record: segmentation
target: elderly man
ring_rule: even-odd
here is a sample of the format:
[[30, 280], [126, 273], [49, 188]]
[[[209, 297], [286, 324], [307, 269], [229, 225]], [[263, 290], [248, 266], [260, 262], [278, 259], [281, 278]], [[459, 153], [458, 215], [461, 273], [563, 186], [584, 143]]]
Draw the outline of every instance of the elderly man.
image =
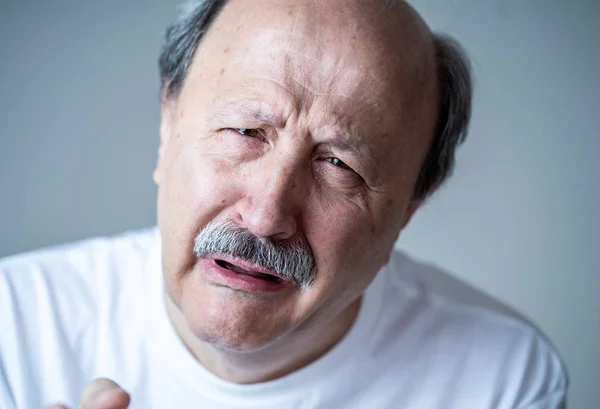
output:
[[464, 139], [470, 114], [471, 90], [468, 63], [454, 41], [432, 33], [407, 3], [381, 0], [209, 0], [193, 2], [168, 30], [160, 62], [162, 85], [161, 141], [154, 178], [158, 186], [158, 228], [9, 258], [0, 264], [0, 402], [2, 409], [56, 407], [98, 409], [151, 408], [413, 408], [473, 409], [496, 408], [540, 409], [564, 407], [567, 381], [559, 358], [547, 340], [511, 311], [433, 268], [392, 250], [394, 243], [417, 209], [451, 172], [455, 147]]

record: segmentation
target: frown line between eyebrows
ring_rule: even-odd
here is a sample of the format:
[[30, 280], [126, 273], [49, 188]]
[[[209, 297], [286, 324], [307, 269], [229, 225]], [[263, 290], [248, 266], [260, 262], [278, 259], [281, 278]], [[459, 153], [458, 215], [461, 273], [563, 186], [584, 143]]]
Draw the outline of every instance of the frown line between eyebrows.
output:
[[[266, 125], [275, 128], [284, 128], [287, 122], [286, 118], [281, 114], [270, 112], [270, 109], [265, 109], [265, 103], [261, 100], [252, 99], [252, 100], [238, 101], [231, 102], [219, 108], [208, 117], [209, 121], [218, 123], [225, 127], [254, 127], [259, 128]], [[330, 137], [323, 140], [320, 143], [337, 149], [345, 152], [353, 156], [363, 164], [361, 167], [363, 174], [368, 182], [376, 182], [380, 176], [377, 171], [377, 162], [373, 156], [370, 147], [364, 142], [362, 137], [351, 130], [344, 131], [339, 128], [339, 123], [337, 127], [336, 137]]]

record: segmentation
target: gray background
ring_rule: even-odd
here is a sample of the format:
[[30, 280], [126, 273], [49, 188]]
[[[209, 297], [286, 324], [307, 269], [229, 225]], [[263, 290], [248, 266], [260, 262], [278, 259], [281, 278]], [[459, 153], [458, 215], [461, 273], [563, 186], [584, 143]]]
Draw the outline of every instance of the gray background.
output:
[[[594, 124], [600, 115], [597, 98], [600, 90], [600, 4], [594, 1], [502, 0], [413, 0], [414, 5], [434, 28], [454, 34], [472, 55], [477, 82], [474, 117], [469, 140], [459, 153], [455, 176], [416, 217], [401, 238], [399, 245], [420, 258], [431, 260], [527, 314], [552, 338], [569, 367], [572, 383], [569, 407], [577, 409], [600, 408], [600, 277], [596, 263], [599, 250], [600, 138]], [[0, 0], [0, 256], [95, 235], [110, 234], [155, 223], [155, 189], [151, 177], [158, 141], [158, 81], [156, 61], [164, 27], [174, 14], [175, 0], [147, 1], [14, 1]]]

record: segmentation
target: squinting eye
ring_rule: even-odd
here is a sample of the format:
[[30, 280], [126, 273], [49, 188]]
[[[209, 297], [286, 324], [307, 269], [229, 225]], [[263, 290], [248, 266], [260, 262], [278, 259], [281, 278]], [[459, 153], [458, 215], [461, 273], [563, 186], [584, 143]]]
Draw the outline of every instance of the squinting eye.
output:
[[348, 170], [352, 170], [351, 168], [342, 161], [340, 159], [333, 157], [329, 157], [331, 158], [326, 158], [326, 160], [335, 166], [344, 169]]
[[256, 129], [240, 128], [234, 128], [235, 131], [240, 134], [245, 136], [254, 137], [261, 137], [260, 131]]

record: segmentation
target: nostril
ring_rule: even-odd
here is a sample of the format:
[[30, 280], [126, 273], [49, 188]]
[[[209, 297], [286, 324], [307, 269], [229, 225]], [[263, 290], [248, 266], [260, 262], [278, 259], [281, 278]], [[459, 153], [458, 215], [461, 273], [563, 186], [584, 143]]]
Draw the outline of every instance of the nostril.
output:
[[294, 235], [296, 231], [296, 226], [301, 208], [300, 204], [291, 204], [292, 199], [289, 197], [281, 197], [271, 194], [267, 191], [263, 191], [253, 194], [249, 193], [236, 203], [234, 219], [239, 226], [245, 228], [254, 235], [261, 238], [267, 238], [277, 240], [284, 240]]

